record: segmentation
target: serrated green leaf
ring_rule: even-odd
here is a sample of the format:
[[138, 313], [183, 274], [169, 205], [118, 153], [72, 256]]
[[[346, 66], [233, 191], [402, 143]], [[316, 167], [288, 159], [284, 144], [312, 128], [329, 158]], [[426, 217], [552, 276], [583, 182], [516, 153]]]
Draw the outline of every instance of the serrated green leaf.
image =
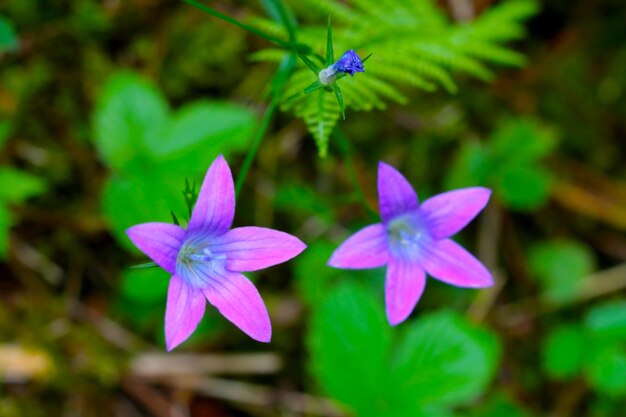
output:
[[396, 372], [394, 377], [402, 393], [399, 398], [407, 398], [403, 401], [417, 401], [421, 406], [446, 405], [458, 405], [470, 401], [483, 391], [494, 375], [500, 352], [498, 343], [494, 336], [486, 331], [472, 327], [459, 315], [447, 312], [440, 312], [423, 316], [406, 330], [400, 341], [395, 353], [394, 368]]
[[583, 328], [576, 325], [559, 326], [548, 335], [544, 343], [542, 351], [542, 362], [544, 370], [550, 377], [558, 379], [570, 379], [580, 374], [587, 359], [587, 350], [589, 343], [588, 339]]
[[529, 259], [531, 270], [539, 279], [543, 289], [546, 300], [553, 302], [565, 302], [577, 295], [584, 278], [591, 274], [595, 266], [593, 254], [589, 248], [575, 241], [556, 241], [536, 245], [531, 249]]
[[523, 118], [514, 119], [502, 124], [494, 133], [491, 140], [491, 145], [492, 151], [496, 158], [514, 159], [519, 163], [521, 162], [528, 163], [537, 161], [542, 158], [548, 156], [555, 147], [557, 143], [555, 135], [548, 129], [529, 119]]
[[392, 417], [445, 414], [449, 407], [465, 403], [473, 399], [483, 391], [494, 373], [500, 350], [494, 337], [485, 331], [472, 327], [460, 316], [450, 313], [440, 313], [423, 316], [402, 333], [402, 337], [393, 342], [392, 330], [387, 324], [382, 305], [382, 297], [378, 299], [357, 284], [343, 284], [328, 293], [315, 312], [308, 339], [312, 357], [312, 373], [328, 395], [349, 406], [360, 417]]

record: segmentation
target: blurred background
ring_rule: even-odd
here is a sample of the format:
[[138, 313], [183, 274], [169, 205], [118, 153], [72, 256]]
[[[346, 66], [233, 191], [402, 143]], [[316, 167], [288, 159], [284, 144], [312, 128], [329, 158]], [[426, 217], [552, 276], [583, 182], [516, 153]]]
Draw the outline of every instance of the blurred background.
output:
[[[0, 416], [239, 416], [618, 417], [626, 414], [626, 8], [621, 0], [490, 1], [486, 0], [413, 1], [420, 12], [412, 15], [394, 1], [285, 1], [290, 15], [302, 25], [300, 40], [323, 55], [328, 12], [332, 13], [337, 55], [353, 46], [363, 57], [372, 51], [365, 73], [343, 80], [347, 120], [341, 122], [334, 94], [319, 93], [329, 104], [317, 114], [303, 101], [282, 100], [279, 111], [269, 112], [271, 81], [286, 55], [266, 40], [182, 2], [158, 0], [7, 0], [0, 9]], [[211, 308], [190, 340], [169, 354], [165, 351], [162, 331], [168, 275], [158, 268], [130, 269], [146, 261], [125, 236], [124, 229], [136, 223], [186, 218], [185, 179], [198, 182], [215, 156], [225, 154], [236, 179], [255, 137], [263, 139], [238, 199], [235, 226], [256, 225], [276, 228], [296, 235], [310, 245], [300, 258], [251, 275], [268, 307], [274, 328], [271, 344], [256, 344]], [[495, 273], [496, 286], [482, 291], [453, 288], [431, 279], [411, 319], [394, 329], [387, 326], [383, 308], [384, 270], [338, 271], [324, 266], [335, 247], [353, 231], [377, 220], [376, 166], [381, 159], [403, 171], [423, 199], [442, 190], [480, 184], [495, 190], [489, 206], [457, 239]], [[207, 6], [286, 40], [271, 1], [206, 1]], [[408, 31], [387, 43], [350, 43], [368, 31], [409, 17], [444, 33], [414, 55], [406, 40], [425, 36]], [[316, 79], [300, 62], [293, 82], [285, 87], [286, 94], [299, 91]], [[507, 26], [507, 10], [518, 10], [519, 24]], [[471, 43], [484, 33], [502, 44]], [[457, 45], [466, 45], [466, 55], [445, 55]], [[319, 136], [320, 119], [334, 133]], [[410, 71], [398, 72], [412, 59], [420, 60]], [[360, 33], [349, 24], [357, 10]], [[327, 145], [327, 157], [317, 155]]]

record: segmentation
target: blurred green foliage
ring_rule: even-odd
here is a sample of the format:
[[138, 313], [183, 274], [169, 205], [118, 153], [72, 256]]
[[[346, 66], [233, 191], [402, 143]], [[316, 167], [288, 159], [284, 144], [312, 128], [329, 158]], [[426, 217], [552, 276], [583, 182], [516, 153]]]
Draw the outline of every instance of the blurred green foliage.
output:
[[549, 334], [543, 349], [544, 369], [551, 377], [559, 379], [568, 379], [581, 375], [585, 375], [592, 387], [600, 393], [618, 398], [626, 394], [626, 334], [626, 301], [615, 301], [598, 305], [587, 313], [582, 324], [574, 324], [557, 327]]
[[480, 184], [492, 188], [500, 201], [512, 209], [521, 210], [533, 210], [544, 204], [549, 196], [553, 176], [549, 170], [541, 164], [541, 160], [550, 154], [556, 146], [555, 134], [530, 120], [522, 119], [516, 119], [501, 123], [486, 143], [470, 142], [464, 144], [454, 165], [448, 175], [448, 187], [455, 188]]
[[475, 328], [458, 314], [441, 312], [420, 316], [417, 321], [406, 326], [398, 333], [387, 324], [381, 302], [361, 286], [346, 283], [329, 292], [315, 311], [308, 340], [312, 356], [312, 371], [327, 394], [345, 403], [360, 416], [395, 416], [418, 415], [434, 410], [445, 410], [471, 401], [480, 395], [493, 377], [499, 357], [499, 346], [494, 335], [485, 330]]

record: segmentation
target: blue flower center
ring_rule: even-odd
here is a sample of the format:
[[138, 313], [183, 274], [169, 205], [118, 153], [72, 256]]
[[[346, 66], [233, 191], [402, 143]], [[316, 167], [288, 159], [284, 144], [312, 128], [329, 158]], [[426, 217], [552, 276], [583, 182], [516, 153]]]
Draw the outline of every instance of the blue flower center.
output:
[[206, 239], [192, 238], [185, 241], [178, 253], [176, 261], [176, 274], [182, 278], [186, 283], [196, 288], [206, 287], [212, 277], [219, 276], [223, 274], [227, 257], [222, 253], [216, 253], [211, 250], [211, 242]]
[[388, 222], [387, 227], [387, 235], [390, 249], [393, 255], [404, 258], [413, 259], [417, 256], [421, 248], [429, 237], [424, 228], [415, 216], [407, 215], [403, 215], [395, 218]]

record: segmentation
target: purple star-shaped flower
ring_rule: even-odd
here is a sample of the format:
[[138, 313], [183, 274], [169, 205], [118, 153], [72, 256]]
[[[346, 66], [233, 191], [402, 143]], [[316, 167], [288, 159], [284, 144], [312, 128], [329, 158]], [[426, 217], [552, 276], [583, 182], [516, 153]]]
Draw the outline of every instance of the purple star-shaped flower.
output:
[[268, 343], [271, 338], [271, 325], [267, 310], [256, 288], [241, 272], [255, 271], [287, 261], [303, 251], [306, 245], [294, 236], [275, 230], [259, 227], [243, 227], [230, 229], [234, 217], [235, 195], [232, 174], [224, 158], [220, 155], [212, 164], [205, 177], [187, 229], [169, 223], [147, 223], [134, 226], [127, 230], [127, 234], [133, 243], [156, 263], [172, 275], [169, 285], [165, 317], [165, 335], [168, 352], [184, 341], [194, 332], [204, 313], [206, 300], [215, 307], [229, 320], [255, 340]]
[[364, 72], [364, 67], [362, 62], [360, 58], [354, 50], [350, 49], [351, 50], [346, 51], [336, 63], [334, 63], [332, 67], [338, 72], [342, 72], [347, 73], [354, 77], [354, 72]]
[[375, 268], [387, 265], [385, 292], [387, 317], [391, 325], [399, 324], [409, 316], [423, 292], [426, 281], [426, 273], [446, 283], [461, 287], [481, 288], [493, 285], [493, 279], [489, 271], [473, 255], [449, 238], [468, 224], [486, 205], [492, 192], [488, 189], [479, 187], [464, 188], [436, 195], [420, 204], [416, 193], [404, 177], [390, 165], [380, 162], [378, 174], [379, 205], [382, 223], [367, 226], [350, 237], [334, 252], [328, 264], [336, 268], [359, 269]]

